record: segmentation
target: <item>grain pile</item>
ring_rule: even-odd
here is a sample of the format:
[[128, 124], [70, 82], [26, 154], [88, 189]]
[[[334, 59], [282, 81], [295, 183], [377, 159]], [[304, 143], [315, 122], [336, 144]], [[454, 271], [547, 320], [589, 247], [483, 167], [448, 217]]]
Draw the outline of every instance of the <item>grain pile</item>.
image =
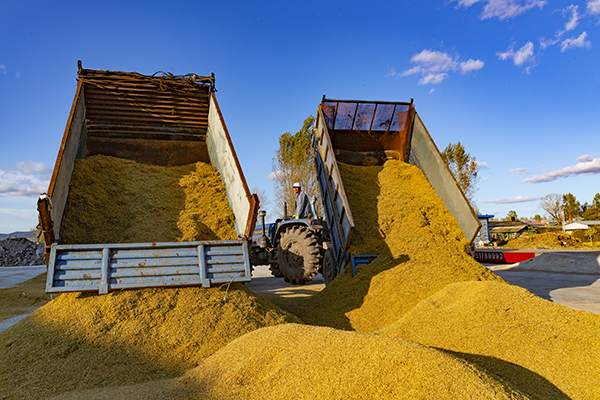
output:
[[409, 341], [355, 332], [346, 332], [328, 328], [288, 324], [261, 329], [237, 339], [181, 378], [133, 386], [71, 393], [60, 398], [65, 399], [87, 398], [102, 399], [126, 398], [131, 399], [232, 399], [404, 399], [415, 398], [441, 399], [520, 399], [529, 398], [505, 382], [448, 353]]
[[339, 164], [357, 229], [349, 250], [358, 253], [381, 253], [375, 261], [359, 268], [354, 278], [349, 267], [326, 288], [311, 298], [271, 298], [313, 326], [298, 324], [299, 320], [261, 301], [242, 286], [232, 286], [226, 303], [221, 302], [224, 289], [162, 289], [116, 292], [105, 297], [114, 304], [103, 305], [103, 296], [63, 295], [0, 335], [0, 364], [9, 366], [0, 373], [0, 387], [10, 387], [9, 399], [63, 394], [59, 398], [198, 399], [370, 399], [374, 398], [581, 399], [600, 398], [600, 316], [559, 306], [507, 284], [467, 255], [468, 248], [461, 231], [419, 169], [396, 161], [388, 161], [383, 167], [355, 167]]
[[412, 340], [428, 346], [444, 349], [511, 383], [527, 393], [542, 399], [600, 399], [600, 315], [571, 309], [542, 299], [519, 287], [495, 282], [463, 282], [449, 285], [434, 295], [420, 303], [401, 318], [397, 323], [377, 333]]
[[[229, 290], [225, 287], [116, 291], [106, 295], [71, 293], [61, 295], [20, 322], [0, 334], [0, 398], [40, 398], [70, 390], [137, 383], [180, 375], [237, 337], [261, 327], [300, 320], [252, 294], [241, 284], [233, 284]], [[216, 169], [208, 164], [200, 163], [176, 167], [163, 167], [136, 163], [132, 161], [103, 156], [96, 156], [76, 161], [70, 186], [62, 239], [63, 243], [108, 243], [224, 239], [236, 239], [234, 217], [227, 200], [224, 187]]]
[[534, 234], [525, 233], [516, 238], [509, 241], [504, 247], [518, 249], [536, 249], [540, 248], [547, 249], [579, 249], [584, 247], [579, 239], [574, 237], [569, 234], [565, 234], [561, 232], [544, 232], [546, 233]]
[[226, 293], [227, 287], [205, 289], [195, 287], [175, 289], [150, 289], [112, 292], [107, 295], [73, 293], [63, 294], [4, 332], [0, 332], [0, 398], [41, 398], [71, 390], [130, 384], [179, 376], [234, 339], [261, 327], [290, 322], [300, 322], [297, 318], [284, 312], [252, 293], [240, 284], [233, 284]]
[[168, 167], [143, 164], [119, 158], [98, 155], [92, 157], [76, 160], [70, 184], [61, 242], [70, 244], [159, 242], [221, 239], [236, 239], [234, 217], [226, 197], [224, 186], [215, 167], [202, 162], [181, 166]]
[[338, 163], [356, 226], [350, 249], [351, 253], [380, 253], [379, 257], [368, 265], [359, 268], [356, 277], [352, 277], [351, 268], [347, 267], [330, 285], [312, 298], [299, 300], [277, 299], [273, 295], [266, 298], [297, 315], [306, 323], [367, 332], [377, 330], [392, 324], [420, 301], [430, 296], [450, 283], [473, 280], [502, 280], [473, 259], [468, 253], [468, 243], [458, 225], [427, 181], [419, 168], [392, 159], [382, 166], [362, 167]]

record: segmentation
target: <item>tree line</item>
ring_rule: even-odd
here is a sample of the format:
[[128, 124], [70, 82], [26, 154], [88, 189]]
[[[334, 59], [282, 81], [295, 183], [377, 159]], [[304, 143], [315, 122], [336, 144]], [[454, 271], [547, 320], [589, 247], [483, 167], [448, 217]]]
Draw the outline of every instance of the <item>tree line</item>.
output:
[[586, 202], [581, 204], [572, 193], [562, 194], [552, 193], [543, 197], [540, 203], [540, 208], [547, 212], [550, 217], [559, 223], [568, 222], [578, 218], [588, 221], [595, 220], [600, 220], [600, 192], [595, 195], [591, 203]]

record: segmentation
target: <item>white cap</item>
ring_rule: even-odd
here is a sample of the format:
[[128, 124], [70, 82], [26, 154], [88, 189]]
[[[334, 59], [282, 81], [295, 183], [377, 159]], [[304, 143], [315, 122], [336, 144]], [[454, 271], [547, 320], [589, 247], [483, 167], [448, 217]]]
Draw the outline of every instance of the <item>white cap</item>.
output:
[[293, 188], [301, 188], [301, 184], [297, 182], [293, 184]]

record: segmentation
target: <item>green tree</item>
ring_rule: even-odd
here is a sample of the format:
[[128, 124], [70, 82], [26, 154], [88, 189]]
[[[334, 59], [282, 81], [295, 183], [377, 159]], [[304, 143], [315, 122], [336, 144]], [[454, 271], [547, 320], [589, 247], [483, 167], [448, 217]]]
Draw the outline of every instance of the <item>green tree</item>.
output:
[[444, 150], [441, 155], [448, 166], [453, 176], [466, 197], [473, 208], [476, 208], [474, 201], [474, 195], [477, 190], [476, 186], [478, 181], [478, 172], [479, 168], [476, 162], [476, 158], [467, 153], [463, 145], [459, 142], [455, 144], [450, 143]]
[[[313, 161], [312, 147], [313, 133], [312, 128], [316, 118], [312, 115], [305, 119], [301, 129], [295, 135], [288, 132], [283, 133], [279, 138], [279, 147], [272, 161], [272, 168], [275, 185], [274, 201], [276, 209], [280, 211], [280, 216], [283, 216], [284, 210], [284, 203], [288, 204], [288, 213], [292, 215], [295, 201], [295, 196], [292, 186], [295, 181], [301, 183], [303, 189], [309, 197], [315, 196], [320, 197], [317, 179]], [[320, 208], [320, 203], [317, 201], [318, 209], [318, 213], [321, 213]]]
[[506, 220], [509, 221], [518, 221], [518, 216], [515, 210], [510, 210], [507, 215]]
[[582, 216], [583, 220], [589, 220], [587, 221], [596, 220], [600, 220], [600, 193], [597, 193], [594, 197], [591, 205], [587, 207], [587, 209], [583, 212]]
[[542, 220], [541, 216], [538, 214], [536, 214], [533, 219], [533, 220], [537, 222], [541, 222]]
[[568, 193], [562, 196], [562, 205], [564, 216], [567, 221], [572, 221], [572, 219], [581, 215], [581, 205], [576, 199], [574, 195], [570, 193]]

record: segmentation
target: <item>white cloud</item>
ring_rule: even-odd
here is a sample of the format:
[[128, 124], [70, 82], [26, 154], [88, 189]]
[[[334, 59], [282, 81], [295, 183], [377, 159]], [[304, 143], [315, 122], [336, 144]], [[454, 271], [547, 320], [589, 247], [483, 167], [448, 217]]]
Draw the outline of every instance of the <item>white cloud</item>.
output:
[[593, 160], [595, 156], [600, 155], [600, 154], [592, 155], [586, 154], [581, 156], [576, 159], [579, 162], [588, 162]]
[[431, 88], [429, 92], [429, 94], [432, 94], [435, 90], [435, 88]]
[[571, 31], [575, 29], [578, 25], [579, 23], [579, 19], [578, 6], [572, 4], [562, 11], [563, 14], [570, 14], [570, 19], [566, 22], [564, 30], [567, 31]]
[[426, 49], [420, 53], [416, 54], [411, 57], [410, 61], [417, 64], [416, 66], [404, 72], [403, 76], [411, 75], [411, 74], [423, 72], [424, 73], [432, 73], [443, 72], [455, 69], [458, 63], [455, 59], [448, 54], [443, 52], [426, 50]]
[[472, 5], [480, 1], [481, 0], [458, 0], [458, 3], [459, 7], [462, 6], [466, 8], [470, 7]]
[[429, 74], [423, 77], [419, 80], [418, 85], [431, 84], [437, 84], [441, 83], [444, 79], [448, 77], [448, 73], [440, 73], [438, 74]]
[[421, 52], [413, 55], [410, 60], [415, 66], [404, 71], [400, 76], [404, 77], [416, 74], [421, 74], [422, 76], [418, 83], [419, 85], [432, 84], [432, 85], [441, 83], [443, 80], [449, 77], [448, 73], [460, 71], [463, 75], [472, 71], [481, 69], [484, 65], [483, 61], [470, 59], [464, 62], [461, 62], [458, 55], [452, 56], [448, 53], [437, 51], [433, 51], [425, 49]]
[[265, 178], [266, 180], [275, 181], [279, 175], [280, 176], [283, 172], [284, 171], [278, 171], [276, 172], [272, 172]]
[[482, 180], [486, 181], [490, 179], [490, 175], [488, 175], [482, 178], [484, 179]]
[[587, 10], [589, 14], [594, 15], [600, 15], [600, 0], [589, 0], [587, 4]]
[[484, 67], [484, 62], [480, 60], [476, 60], [470, 59], [465, 62], [461, 62], [460, 67], [463, 75], [464, 74], [468, 73], [472, 71], [478, 70]]
[[561, 52], [563, 52], [568, 49], [570, 48], [574, 48], [578, 47], [580, 48], [587, 47], [591, 47], [591, 43], [587, 38], [587, 34], [585, 31], [577, 38], [573, 37], [566, 39], [561, 42]]
[[505, 52], [500, 52], [496, 53], [499, 59], [503, 60], [512, 59], [514, 64], [519, 67], [525, 66], [525, 72], [529, 73], [530, 69], [534, 67], [535, 65], [534, 47], [533, 43], [529, 41], [522, 47], [516, 51], [514, 51], [514, 47], [510, 46]]
[[534, 169], [540, 169], [546, 167], [546, 165], [541, 165], [539, 166], [538, 166]]
[[[507, 19], [514, 18], [536, 7], [542, 8], [546, 4], [547, 0], [482, 0], [486, 3], [480, 16], [481, 20], [492, 18], [497, 18], [502, 21]], [[458, 0], [458, 7], [463, 7], [467, 8], [480, 1], [478, 0]]]
[[524, 168], [513, 168], [515, 169], [510, 169], [509, 172], [511, 174], [529, 174], [530, 172], [528, 169]]
[[[572, 31], [579, 25], [580, 15], [578, 11], [578, 6], [574, 5], [571, 5], [566, 8], [560, 10], [561, 14], [569, 17], [563, 29], [559, 29], [555, 34], [555, 38], [551, 39], [544, 38], [540, 39], [540, 47], [544, 49], [550, 46], [557, 45], [561, 46], [561, 53], [568, 49], [579, 47], [581, 48], [586, 47], [591, 47], [591, 42], [587, 38], [588, 34], [585, 31], [577, 37], [574, 36], [563, 40], [565, 33]], [[598, 11], [600, 14], [600, 0], [595, 0], [598, 4], [599, 9]], [[588, 3], [588, 10], [590, 7], [591, 3]]]
[[533, 197], [515, 196], [517, 197], [509, 198], [504, 198], [486, 201], [482, 201], [482, 203], [491, 204], [511, 204], [529, 202], [537, 201], [541, 199], [543, 197]]
[[487, 163], [487, 162], [480, 161], [476, 161], [476, 164], [479, 169], [486, 169], [488, 168]]
[[7, 73], [6, 66], [7, 65], [1, 65], [0, 63], [0, 72], [3, 72], [1, 73], [5, 74]]
[[521, 48], [515, 53], [513, 58], [515, 65], [520, 66], [527, 62], [531, 62], [533, 59], [533, 54], [534, 46], [532, 42], [529, 42]]
[[9, 168], [0, 170], [0, 196], [36, 197], [41, 193], [47, 190], [50, 177], [50, 169], [43, 164], [31, 161], [21, 162], [16, 164], [18, 170], [13, 170]]
[[49, 167], [44, 164], [39, 162], [29, 161], [21, 162], [16, 163], [16, 166], [19, 171], [25, 175], [34, 174], [46, 174], [51, 172]]
[[590, 160], [587, 156], [582, 156], [578, 158], [584, 160], [573, 166], [568, 166], [560, 170], [538, 175], [523, 180], [520, 182], [537, 183], [548, 182], [556, 180], [560, 178], [565, 178], [574, 176], [585, 175], [600, 174], [600, 158], [594, 158]]

